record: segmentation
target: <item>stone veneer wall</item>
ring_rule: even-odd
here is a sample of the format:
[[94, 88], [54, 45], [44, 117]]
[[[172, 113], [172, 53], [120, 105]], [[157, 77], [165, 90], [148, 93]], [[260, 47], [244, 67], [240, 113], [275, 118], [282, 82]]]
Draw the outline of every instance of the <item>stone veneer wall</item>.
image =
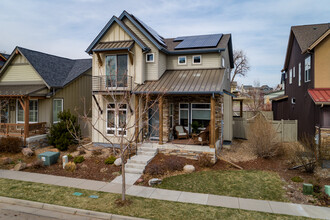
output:
[[215, 152], [203, 152], [191, 150], [179, 149], [168, 149], [158, 148], [158, 152], [167, 155], [173, 155], [186, 158], [189, 159], [198, 160], [199, 155], [202, 154], [206, 154], [211, 160], [214, 164], [216, 161], [216, 159]]
[[319, 144], [320, 142], [319, 149], [320, 155], [320, 159], [325, 160], [330, 160], [330, 128], [320, 128], [316, 127], [316, 133], [318, 134], [320, 130]]
[[35, 150], [36, 149], [37, 149], [49, 146], [47, 135], [46, 134], [44, 135], [40, 135], [34, 136], [27, 138], [27, 147], [28, 147]]

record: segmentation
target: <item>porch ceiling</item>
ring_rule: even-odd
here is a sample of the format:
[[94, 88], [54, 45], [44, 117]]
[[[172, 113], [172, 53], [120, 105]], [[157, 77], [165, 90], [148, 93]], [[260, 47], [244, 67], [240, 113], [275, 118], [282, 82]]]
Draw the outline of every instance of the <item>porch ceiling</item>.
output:
[[30, 95], [43, 89], [48, 88], [44, 85], [0, 85], [0, 96], [17, 96]]
[[163, 74], [159, 80], [155, 81], [149, 81], [145, 82], [145, 84], [138, 86], [134, 89], [133, 93], [138, 94], [206, 94], [219, 93], [223, 91], [223, 87], [224, 69], [193, 69], [191, 70], [168, 70]]

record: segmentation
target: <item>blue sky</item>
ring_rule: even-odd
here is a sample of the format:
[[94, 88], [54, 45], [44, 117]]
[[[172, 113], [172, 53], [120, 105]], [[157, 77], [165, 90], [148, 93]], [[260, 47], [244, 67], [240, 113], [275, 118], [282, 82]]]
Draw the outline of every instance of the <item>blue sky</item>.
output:
[[249, 1], [231, 0], [189, 0], [167, 0], [161, 1], [153, 0], [145, 1], [123, 0], [119, 1], [99, 0], [18, 0], [12, 1], [8, 0], [1, 3], [0, 12], [0, 51], [11, 53], [16, 45], [48, 53], [71, 58], [84, 58], [89, 57], [84, 51], [108, 21], [114, 15], [119, 16], [124, 9], [141, 19], [164, 37], [174, 37], [187, 35], [217, 33], [231, 33], [234, 49], [243, 49], [250, 60], [251, 69], [246, 77], [237, 79], [239, 83], [250, 84], [257, 82], [274, 86], [280, 81], [280, 71], [283, 65], [290, 29], [292, 25], [298, 25], [330, 22], [330, 0], [253, 0]]

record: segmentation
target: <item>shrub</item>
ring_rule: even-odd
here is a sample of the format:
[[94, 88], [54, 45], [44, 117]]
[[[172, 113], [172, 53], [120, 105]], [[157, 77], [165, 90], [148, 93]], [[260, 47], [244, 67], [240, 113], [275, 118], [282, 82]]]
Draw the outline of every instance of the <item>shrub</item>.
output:
[[198, 159], [199, 166], [204, 167], [209, 167], [213, 166], [213, 164], [210, 157], [207, 154], [203, 153], [201, 154], [199, 154]]
[[81, 136], [80, 127], [77, 123], [77, 118], [69, 112], [71, 111], [69, 110], [58, 113], [58, 117], [60, 120], [58, 123], [53, 125], [50, 130], [50, 134], [48, 136], [49, 143], [57, 148], [62, 151], [68, 150], [68, 146], [78, 144], [78, 141], [74, 138], [72, 134], [76, 135], [80, 138]]
[[145, 171], [145, 173], [153, 176], [164, 175], [166, 171], [166, 169], [160, 164], [150, 164]]
[[68, 159], [69, 160], [70, 160], [74, 157], [70, 154], [67, 155]]
[[85, 156], [79, 156], [75, 157], [73, 162], [76, 163], [81, 163], [85, 160], [84, 157]]
[[251, 146], [257, 156], [263, 158], [270, 158], [278, 155], [280, 151], [281, 146], [276, 139], [277, 139], [277, 135], [271, 123], [269, 123], [265, 117], [261, 115], [257, 115], [252, 123], [249, 127], [248, 138], [249, 145]]
[[65, 170], [73, 172], [76, 170], [76, 164], [73, 162], [68, 162], [65, 166]]
[[315, 169], [316, 165], [316, 145], [313, 137], [305, 135], [304, 135], [300, 141], [301, 146], [298, 149], [298, 146], [295, 150], [295, 159], [298, 164], [303, 166], [305, 171], [309, 173], [313, 173]]
[[0, 139], [0, 152], [13, 153], [17, 153], [21, 152], [23, 144], [22, 139], [17, 137], [3, 137], [1, 138]]
[[183, 161], [177, 158], [170, 157], [167, 161], [166, 159], [165, 169], [168, 171], [182, 171], [185, 164]]
[[304, 181], [300, 176], [296, 176], [294, 177], [293, 177], [290, 179], [294, 182], [303, 182]]
[[111, 155], [111, 156], [107, 158], [104, 162], [106, 164], [113, 164], [117, 158], [115, 156]]
[[73, 153], [71, 152], [75, 152], [77, 149], [78, 145], [72, 145], [68, 146], [68, 152]]
[[87, 154], [86, 153], [86, 151], [84, 149], [80, 149], [79, 151], [79, 155]]

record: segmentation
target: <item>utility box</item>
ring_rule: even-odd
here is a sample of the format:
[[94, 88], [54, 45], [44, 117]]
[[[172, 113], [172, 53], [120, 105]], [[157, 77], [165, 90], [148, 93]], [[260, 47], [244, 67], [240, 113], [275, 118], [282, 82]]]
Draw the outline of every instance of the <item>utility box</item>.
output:
[[60, 153], [58, 152], [54, 152], [48, 151], [43, 153], [42, 153], [38, 155], [38, 158], [41, 159], [44, 163], [44, 165], [49, 166], [56, 163], [60, 155]]

